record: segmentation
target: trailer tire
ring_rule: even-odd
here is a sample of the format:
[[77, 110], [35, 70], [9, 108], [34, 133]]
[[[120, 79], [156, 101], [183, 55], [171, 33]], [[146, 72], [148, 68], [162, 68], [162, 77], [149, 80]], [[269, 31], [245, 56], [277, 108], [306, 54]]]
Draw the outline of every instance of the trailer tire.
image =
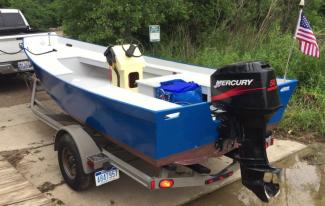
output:
[[59, 140], [57, 147], [58, 151], [58, 160], [62, 176], [67, 184], [73, 189], [77, 191], [87, 190], [89, 187], [93, 185], [94, 181], [92, 177], [93, 173], [87, 174], [83, 171], [82, 163], [80, 154], [76, 145], [73, 139], [70, 134], [64, 133]]

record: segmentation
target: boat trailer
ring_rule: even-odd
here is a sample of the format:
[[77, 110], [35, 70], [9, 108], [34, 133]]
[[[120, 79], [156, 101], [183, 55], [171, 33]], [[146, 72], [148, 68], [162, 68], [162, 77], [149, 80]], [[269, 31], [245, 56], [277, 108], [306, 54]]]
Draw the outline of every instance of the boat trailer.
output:
[[[188, 167], [180, 165], [171, 165], [153, 169], [159, 171], [154, 174], [150, 171], [145, 171], [133, 165], [134, 159], [126, 160], [116, 154], [116, 148], [111, 144], [107, 145], [103, 144], [99, 141], [100, 135], [90, 129], [83, 126], [64, 113], [56, 113], [36, 97], [38, 93], [44, 91], [38, 79], [34, 77], [31, 99], [31, 109], [38, 119], [42, 121], [57, 131], [54, 142], [54, 149], [59, 151], [62, 142], [72, 142], [71, 146], [76, 148], [68, 148], [77, 151], [77, 156], [72, 157], [74, 160], [69, 162], [71, 157], [65, 158], [64, 150], [58, 157], [60, 168], [63, 177], [70, 176], [80, 177], [77, 184], [67, 181], [66, 182], [71, 188], [78, 191], [86, 189], [93, 184], [95, 178], [97, 187], [101, 185], [100, 180], [96, 180], [96, 176], [106, 171], [121, 171], [128, 176], [149, 189], [173, 188], [180, 187], [188, 187], [209, 185], [213, 183], [221, 185], [226, 178], [232, 176], [240, 167], [238, 162], [234, 161], [225, 168], [214, 174], [208, 174], [202, 171], [203, 166], [199, 165]], [[118, 179], [120, 174], [112, 174], [108, 173], [109, 176], [115, 176], [110, 180]], [[180, 166], [189, 172], [177, 172]], [[270, 145], [272, 141], [270, 137], [268, 141]], [[68, 137], [68, 140], [64, 141], [61, 140]]]

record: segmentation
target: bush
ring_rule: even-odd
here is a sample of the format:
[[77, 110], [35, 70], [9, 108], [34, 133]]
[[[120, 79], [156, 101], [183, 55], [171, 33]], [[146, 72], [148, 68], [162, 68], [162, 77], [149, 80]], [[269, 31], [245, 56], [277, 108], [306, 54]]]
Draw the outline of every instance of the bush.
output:
[[20, 9], [23, 13], [27, 19], [32, 28], [44, 30], [48, 30], [48, 28], [53, 27], [57, 27], [61, 25], [61, 18], [58, 12], [59, 5], [61, 1], [59, 0], [53, 1], [49, 0], [43, 1], [45, 0], [7, 0], [6, 3], [6, 7], [14, 8], [16, 9]]

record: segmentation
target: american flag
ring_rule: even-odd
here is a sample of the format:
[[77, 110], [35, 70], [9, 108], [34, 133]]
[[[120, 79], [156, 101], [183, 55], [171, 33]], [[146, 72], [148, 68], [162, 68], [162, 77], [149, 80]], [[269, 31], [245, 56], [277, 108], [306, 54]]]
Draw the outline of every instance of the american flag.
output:
[[316, 38], [306, 17], [302, 11], [301, 12], [297, 28], [296, 32], [295, 37], [299, 41], [300, 45], [300, 50], [306, 55], [307, 55], [319, 58], [320, 57], [320, 53], [319, 46], [318, 46]]

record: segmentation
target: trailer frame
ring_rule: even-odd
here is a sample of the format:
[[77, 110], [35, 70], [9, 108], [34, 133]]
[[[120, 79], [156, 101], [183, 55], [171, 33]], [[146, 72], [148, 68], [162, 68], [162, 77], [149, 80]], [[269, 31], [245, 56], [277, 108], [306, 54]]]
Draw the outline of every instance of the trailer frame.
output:
[[222, 170], [214, 174], [203, 174], [191, 169], [191, 176], [171, 176], [175, 168], [181, 165], [174, 165], [173, 170], [168, 167], [159, 167], [159, 175], [154, 176], [142, 171], [114, 154], [107, 149], [96, 144], [92, 135], [80, 124], [76, 122], [66, 125], [60, 122], [60, 115], [62, 120], [66, 120], [70, 117], [64, 114], [59, 114], [52, 111], [37, 98], [37, 93], [43, 90], [39, 80], [34, 75], [33, 80], [33, 84], [31, 97], [30, 108], [37, 118], [52, 128], [57, 131], [55, 138], [54, 149], [56, 150], [58, 140], [61, 138], [62, 134], [66, 133], [70, 134], [78, 149], [82, 161], [83, 171], [86, 174], [91, 174], [98, 170], [112, 167], [115, 167], [131, 178], [149, 189], [157, 189], [164, 188], [159, 184], [165, 180], [172, 181], [173, 184], [169, 188], [203, 186], [213, 183], [222, 185], [224, 180], [228, 177], [232, 176], [239, 168], [239, 162], [234, 161]]

